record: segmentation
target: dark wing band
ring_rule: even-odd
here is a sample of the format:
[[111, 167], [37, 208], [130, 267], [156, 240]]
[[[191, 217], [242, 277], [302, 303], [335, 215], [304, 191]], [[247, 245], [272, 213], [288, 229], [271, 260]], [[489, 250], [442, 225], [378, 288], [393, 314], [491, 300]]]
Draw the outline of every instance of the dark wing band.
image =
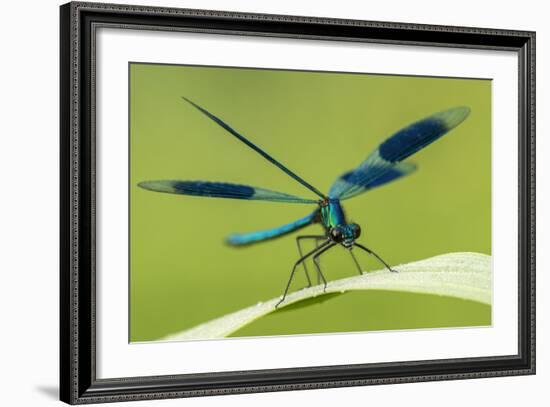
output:
[[[373, 183], [378, 186], [396, 179], [410, 172], [406, 167], [400, 168], [395, 165], [432, 143], [457, 126], [465, 120], [471, 111], [468, 107], [457, 107], [434, 114], [424, 119], [414, 123], [400, 130], [386, 140], [375, 150], [357, 167], [336, 180], [330, 188], [329, 197], [339, 199], [348, 199], [372, 188]], [[375, 182], [378, 177], [383, 177], [385, 173], [393, 168], [397, 168], [393, 174], [383, 182]]]
[[159, 180], [157, 181], [147, 181], [139, 183], [138, 186], [151, 191], [196, 196], [238, 199], [268, 201], [295, 203], [317, 203], [317, 200], [301, 198], [293, 195], [245, 185], [234, 184], [219, 182], [197, 181]]

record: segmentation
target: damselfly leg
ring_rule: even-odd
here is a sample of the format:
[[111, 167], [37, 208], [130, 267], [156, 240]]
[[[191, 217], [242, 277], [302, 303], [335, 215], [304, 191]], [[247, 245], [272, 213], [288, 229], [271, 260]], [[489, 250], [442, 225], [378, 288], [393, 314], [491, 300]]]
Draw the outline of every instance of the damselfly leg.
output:
[[349, 249], [349, 252], [357, 268], [359, 275], [362, 275], [363, 273], [363, 272], [359, 263], [354, 254], [352, 250], [353, 246]]
[[370, 249], [360, 244], [356, 243], [354, 243], [354, 246], [356, 246], [360, 248], [370, 254], [377, 258], [390, 272], [397, 272], [397, 270], [392, 269], [380, 256]]
[[[318, 242], [321, 240], [326, 240], [327, 238], [326, 236], [318, 235], [304, 235], [300, 236], [296, 236], [296, 240], [300, 257], [303, 257], [303, 251], [301, 245], [301, 241], [307, 239], [314, 239], [316, 244], [316, 249], [319, 247]], [[311, 281], [308, 270], [306, 262], [302, 262], [305, 274], [308, 283], [308, 287], [311, 287]], [[319, 274], [317, 279], [319, 284]]]
[[319, 257], [324, 253], [333, 247], [336, 246], [336, 243], [331, 243], [331, 244], [321, 249], [317, 248], [320, 250], [313, 256], [313, 261], [317, 269], [318, 275], [322, 278], [324, 285], [324, 290], [326, 290], [327, 284], [327, 282], [321, 270], [320, 264], [319, 261]]
[[319, 246], [319, 247], [312, 250], [297, 260], [293, 267], [287, 284], [283, 295], [281, 299], [275, 306], [276, 309], [283, 301], [284, 301], [286, 297], [296, 270], [299, 265], [305, 261], [305, 260], [324, 248], [325, 247], [332, 243], [330, 242], [332, 241], [328, 240], [326, 242]]
[[[317, 284], [318, 286], [321, 282], [321, 278], [322, 274], [320, 272], [320, 260], [317, 264], [316, 262], [315, 264], [317, 271]], [[319, 240], [316, 240], [315, 243], [316, 248], [320, 247], [319, 246]]]

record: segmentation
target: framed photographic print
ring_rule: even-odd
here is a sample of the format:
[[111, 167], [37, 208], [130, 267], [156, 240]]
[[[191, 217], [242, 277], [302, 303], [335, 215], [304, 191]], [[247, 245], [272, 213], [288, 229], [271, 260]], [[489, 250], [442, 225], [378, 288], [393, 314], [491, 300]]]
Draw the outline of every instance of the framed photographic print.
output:
[[535, 373], [535, 33], [517, 31], [87, 3], [61, 5], [61, 400], [71, 404], [529, 374]]

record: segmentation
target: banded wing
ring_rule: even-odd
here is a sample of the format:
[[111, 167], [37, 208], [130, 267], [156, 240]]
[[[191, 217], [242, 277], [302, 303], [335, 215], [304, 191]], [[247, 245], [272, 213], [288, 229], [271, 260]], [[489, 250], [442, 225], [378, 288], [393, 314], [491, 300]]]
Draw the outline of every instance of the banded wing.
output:
[[157, 181], [147, 181], [139, 183], [138, 186], [147, 190], [158, 192], [196, 196], [237, 199], [268, 201], [295, 203], [302, 203], [306, 204], [317, 203], [317, 201], [312, 199], [307, 199], [288, 194], [251, 186], [219, 182], [197, 181], [159, 180]]
[[[374, 177], [371, 179], [363, 180], [364, 174], [355, 170], [351, 170], [344, 174], [336, 181], [334, 185], [345, 186], [350, 190], [354, 190], [354, 193], [346, 193], [341, 197], [332, 196], [333, 189], [330, 190], [329, 196], [340, 199], [348, 199], [354, 196], [390, 182], [407, 175], [415, 171], [417, 167], [414, 163], [408, 162], [401, 162], [403, 163], [398, 163], [388, 168], [380, 168], [381, 175]], [[374, 172], [379, 170], [374, 168], [370, 171]]]
[[303, 218], [297, 220], [293, 222], [275, 228], [253, 232], [240, 234], [232, 234], [227, 238], [226, 242], [231, 245], [238, 246], [242, 246], [260, 242], [271, 239], [277, 238], [295, 231], [316, 222], [318, 218], [318, 210], [317, 210]]
[[375, 150], [357, 167], [338, 178], [330, 188], [329, 197], [342, 200], [348, 199], [375, 187], [390, 182], [410, 173], [415, 169], [414, 165], [400, 162], [432, 143], [457, 126], [465, 120], [471, 111], [468, 107], [457, 107], [437, 113], [403, 128], [386, 140]]

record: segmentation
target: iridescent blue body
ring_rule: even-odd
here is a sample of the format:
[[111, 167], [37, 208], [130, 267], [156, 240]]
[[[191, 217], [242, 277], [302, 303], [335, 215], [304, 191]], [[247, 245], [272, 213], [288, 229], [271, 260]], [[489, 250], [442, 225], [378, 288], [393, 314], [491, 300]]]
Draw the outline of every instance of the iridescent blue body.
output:
[[338, 199], [328, 199], [327, 201], [320, 204], [320, 210], [321, 220], [324, 227], [328, 230], [338, 226], [343, 226], [347, 224], [345, 214], [343, 209]]
[[[300, 257], [293, 268], [283, 296], [278, 305], [285, 299], [297, 267], [302, 263], [309, 285], [311, 284], [305, 260], [312, 257], [319, 277], [327, 285], [319, 264], [319, 257], [328, 250], [339, 244], [348, 249], [361, 275], [362, 270], [352, 251], [355, 246], [375, 257], [390, 271], [395, 271], [373, 251], [357, 242], [361, 232], [359, 225], [347, 222], [341, 202], [410, 174], [416, 170], [416, 165], [402, 161], [437, 140], [464, 121], [471, 110], [467, 107], [456, 107], [433, 114], [396, 132], [382, 143], [373, 151], [356, 167], [337, 178], [326, 195], [235, 130], [221, 119], [183, 96], [183, 99], [238, 140], [256, 152], [316, 195], [321, 199], [304, 198], [263, 188], [223, 182], [166, 180], [147, 181], [137, 184], [142, 188], [158, 192], [196, 196], [291, 203], [304, 204], [318, 204], [318, 208], [304, 217], [284, 225], [264, 230], [230, 235], [226, 241], [232, 246], [244, 246], [280, 237], [319, 222], [324, 228], [324, 235], [313, 235], [297, 236], [297, 241]], [[304, 255], [300, 243], [304, 238], [316, 241], [316, 248]]]

